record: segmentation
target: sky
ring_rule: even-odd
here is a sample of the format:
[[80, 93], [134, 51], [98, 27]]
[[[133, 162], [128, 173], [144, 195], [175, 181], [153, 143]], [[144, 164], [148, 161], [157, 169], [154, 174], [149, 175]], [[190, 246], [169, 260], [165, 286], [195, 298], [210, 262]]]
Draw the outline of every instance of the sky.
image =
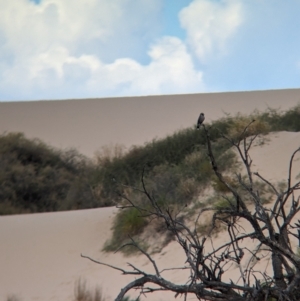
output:
[[279, 0], [8, 0], [0, 0], [0, 101], [15, 101], [84, 98], [92, 98], [216, 92], [300, 88], [300, 83], [300, 1], [296, 0], [285, 1]]

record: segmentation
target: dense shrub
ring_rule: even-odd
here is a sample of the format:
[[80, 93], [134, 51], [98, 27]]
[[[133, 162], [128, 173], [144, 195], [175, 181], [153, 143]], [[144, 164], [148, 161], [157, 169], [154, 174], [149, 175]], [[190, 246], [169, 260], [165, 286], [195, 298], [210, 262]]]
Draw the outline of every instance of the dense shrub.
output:
[[91, 191], [93, 168], [84, 157], [74, 150], [64, 151], [59, 151], [52, 148], [37, 139], [29, 140], [21, 133], [10, 133], [0, 136], [0, 214], [11, 214], [31, 212], [41, 212], [95, 207], [99, 203]]
[[267, 111], [262, 113], [261, 116], [262, 120], [266, 121], [270, 126], [271, 127], [271, 131], [292, 131], [296, 132], [300, 131], [300, 104], [293, 108], [283, 113], [278, 110], [273, 109], [269, 108]]

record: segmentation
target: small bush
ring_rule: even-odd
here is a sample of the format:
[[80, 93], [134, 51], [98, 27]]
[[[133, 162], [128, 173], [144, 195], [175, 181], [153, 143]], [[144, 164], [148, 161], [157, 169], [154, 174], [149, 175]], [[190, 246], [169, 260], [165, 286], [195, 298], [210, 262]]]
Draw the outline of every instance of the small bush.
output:
[[119, 213], [119, 218], [117, 218], [117, 222], [114, 227], [115, 231], [116, 231], [120, 234], [119, 235], [124, 237], [133, 236], [141, 232], [143, 228], [146, 224], [145, 218], [141, 216], [143, 214], [140, 212], [135, 208], [131, 208], [129, 209], [125, 209]]
[[270, 125], [272, 131], [292, 131], [296, 132], [300, 131], [300, 104], [298, 104], [298, 105], [283, 113], [278, 110], [270, 108], [265, 112], [261, 113], [261, 118], [265, 121]]
[[[234, 120], [231, 125], [228, 132], [228, 136], [229, 136], [234, 139], [243, 139], [244, 137], [262, 134], [266, 134], [270, 132], [271, 128], [271, 127], [267, 122], [262, 119], [260, 114], [257, 112], [255, 112], [249, 116], [244, 116], [246, 115], [238, 114], [235, 118], [234, 116]], [[244, 129], [248, 126], [247, 130], [244, 133]], [[256, 121], [252, 123], [251, 124], [252, 121]]]
[[236, 206], [236, 202], [232, 199], [221, 199], [215, 203], [214, 206], [215, 209], [219, 210], [233, 208], [231, 207]]
[[[146, 218], [142, 217], [142, 214], [135, 208], [127, 208], [129, 209], [124, 209], [119, 212], [114, 220], [112, 240], [107, 241], [103, 249], [105, 251], [113, 251], [117, 250], [120, 246], [120, 242], [130, 242], [129, 237], [133, 237], [142, 232], [147, 223]], [[132, 248], [126, 247], [128, 248], [123, 248], [123, 252], [128, 254], [137, 250], [136, 248]]]
[[102, 291], [98, 286], [93, 293], [92, 291], [91, 291], [87, 289], [86, 281], [80, 278], [76, 281], [75, 285], [74, 294], [75, 298], [74, 301], [105, 301]]

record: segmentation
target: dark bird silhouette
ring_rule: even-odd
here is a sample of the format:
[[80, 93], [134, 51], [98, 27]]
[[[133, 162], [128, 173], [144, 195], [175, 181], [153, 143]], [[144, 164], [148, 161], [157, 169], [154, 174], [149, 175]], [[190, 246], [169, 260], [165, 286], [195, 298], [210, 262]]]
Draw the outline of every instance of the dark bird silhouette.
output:
[[200, 115], [197, 122], [197, 128], [199, 131], [199, 129], [205, 118], [204, 113], [200, 113]]

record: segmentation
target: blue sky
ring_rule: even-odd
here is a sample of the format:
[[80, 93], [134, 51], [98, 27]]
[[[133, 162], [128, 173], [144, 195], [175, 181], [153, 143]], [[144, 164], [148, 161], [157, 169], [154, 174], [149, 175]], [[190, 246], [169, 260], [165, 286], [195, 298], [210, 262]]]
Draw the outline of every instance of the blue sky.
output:
[[127, 96], [256, 90], [291, 88], [300, 88], [300, 20], [299, 16], [300, 2], [295, 0], [286, 1], [270, 0], [116, 0], [0, 0], [0, 101], [8, 101]]

